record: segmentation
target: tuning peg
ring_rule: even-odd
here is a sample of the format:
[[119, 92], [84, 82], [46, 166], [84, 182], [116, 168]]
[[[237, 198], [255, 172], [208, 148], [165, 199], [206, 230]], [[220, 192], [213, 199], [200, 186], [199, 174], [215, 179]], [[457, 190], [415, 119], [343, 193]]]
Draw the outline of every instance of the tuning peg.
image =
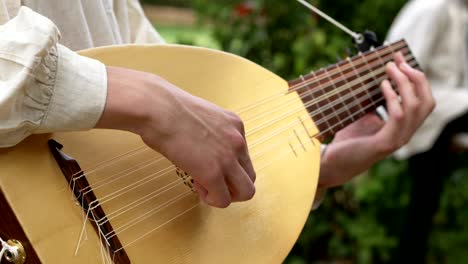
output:
[[363, 33], [362, 33], [364, 40], [360, 43], [355, 42], [355, 45], [358, 50], [362, 52], [366, 52], [367, 51], [372, 47], [378, 47], [379, 45], [379, 43], [376, 35], [374, 32], [367, 30]]

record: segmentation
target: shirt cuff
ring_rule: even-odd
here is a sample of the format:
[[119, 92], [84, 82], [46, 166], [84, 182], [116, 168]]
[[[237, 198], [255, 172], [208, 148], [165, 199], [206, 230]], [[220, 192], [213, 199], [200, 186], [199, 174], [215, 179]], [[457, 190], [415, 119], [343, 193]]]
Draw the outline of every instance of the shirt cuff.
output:
[[107, 74], [105, 65], [96, 60], [81, 56], [65, 47], [61, 45], [57, 45], [58, 51], [58, 61], [55, 85], [53, 91], [52, 97], [44, 118], [40, 125], [34, 133], [45, 133], [59, 131], [86, 130], [94, 127], [100, 118], [104, 109], [107, 95]]
[[317, 188], [316, 193], [314, 198], [314, 202], [313, 202], [311, 210], [315, 210], [318, 209], [323, 202], [325, 198], [327, 189], [325, 188]]
[[[317, 187], [316, 193], [314, 199], [311, 210], [315, 210], [318, 209], [323, 202], [325, 198], [325, 193], [326, 195], [327, 188], [323, 188]], [[327, 144], [321, 144], [321, 150], [320, 148], [321, 153], [321, 157], [323, 157], [325, 153], [328, 146]]]

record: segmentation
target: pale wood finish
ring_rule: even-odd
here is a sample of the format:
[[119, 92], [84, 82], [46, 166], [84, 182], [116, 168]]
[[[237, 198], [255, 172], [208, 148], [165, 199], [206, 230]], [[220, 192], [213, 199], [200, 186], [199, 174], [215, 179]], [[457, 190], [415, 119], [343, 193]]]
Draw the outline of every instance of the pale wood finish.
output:
[[[291, 129], [251, 150], [251, 154], [259, 152], [265, 153], [262, 157], [254, 158], [254, 166], [258, 170], [257, 193], [254, 199], [248, 202], [235, 204], [226, 209], [215, 209], [201, 204], [138, 242], [125, 248], [132, 263], [281, 263], [296, 240], [309, 214], [317, 185], [319, 166], [319, 141], [308, 138], [307, 133], [314, 134], [318, 132], [310, 119], [304, 119], [308, 132], [301, 126], [295, 127], [299, 138], [298, 140]], [[88, 132], [58, 133], [50, 135], [32, 136], [14, 148], [0, 150], [0, 186], [43, 263], [97, 263], [101, 261], [98, 237], [88, 223], [87, 230], [88, 238], [76, 257], [72, 256], [81, 229], [83, 216], [82, 210], [73, 202], [65, 180], [47, 148], [46, 139], [54, 138], [64, 145], [64, 152], [77, 159], [83, 169], [142, 145], [140, 137], [125, 132], [104, 130], [93, 130]], [[287, 82], [261, 67], [237, 56], [206, 49], [181, 46], [126, 46], [105, 48], [83, 51], [84, 55], [99, 59], [108, 65], [121, 66], [156, 73], [190, 92], [227, 108], [234, 110], [253, 103], [269, 95], [288, 91]], [[167, 219], [198, 203], [196, 196], [191, 195], [158, 216]], [[298, 116], [292, 116], [248, 138], [249, 144], [295, 120]], [[282, 100], [288, 101], [291, 110], [303, 104], [294, 92], [267, 103], [280, 105]], [[118, 236], [124, 245], [149, 229], [144, 226]], [[128, 204], [138, 194], [123, 196], [117, 203], [102, 206], [107, 213], [113, 210], [112, 206]], [[256, 115], [267, 108], [262, 106], [240, 116], [246, 119]], [[272, 116], [246, 124], [246, 130], [271, 119]], [[127, 162], [122, 162], [108, 172], [123, 170], [132, 165]], [[117, 228], [125, 218], [110, 222]], [[158, 218], [153, 218], [145, 224], [158, 224]], [[169, 196], [187, 189], [182, 186]], [[157, 188], [159, 182], [145, 187]], [[307, 115], [305, 108], [297, 115]], [[291, 150], [290, 143], [295, 148], [296, 156]], [[171, 179], [176, 179], [176, 173], [171, 173]], [[266, 169], [262, 169], [266, 164], [271, 164]], [[97, 191], [98, 198], [103, 194]]]

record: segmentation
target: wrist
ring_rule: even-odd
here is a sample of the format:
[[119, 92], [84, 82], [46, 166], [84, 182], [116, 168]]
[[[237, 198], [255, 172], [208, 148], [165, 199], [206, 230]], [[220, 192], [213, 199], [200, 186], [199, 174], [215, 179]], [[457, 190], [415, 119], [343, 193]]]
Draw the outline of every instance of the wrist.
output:
[[151, 105], [149, 101], [151, 87], [155, 82], [150, 74], [121, 68], [111, 67], [107, 67], [107, 76], [108, 82], [107, 97], [105, 107], [102, 115], [95, 128], [102, 128], [123, 130], [139, 134], [143, 134], [143, 124], [147, 123], [152, 117], [154, 120], [154, 115], [151, 115], [152, 110], [147, 107]]

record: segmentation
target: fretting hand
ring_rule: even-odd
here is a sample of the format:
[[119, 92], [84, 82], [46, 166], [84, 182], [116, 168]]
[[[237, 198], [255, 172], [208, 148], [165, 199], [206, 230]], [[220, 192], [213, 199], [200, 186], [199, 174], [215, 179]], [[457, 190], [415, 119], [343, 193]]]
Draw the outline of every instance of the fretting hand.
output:
[[327, 148], [322, 158], [319, 188], [326, 188], [340, 185], [366, 170], [376, 162], [384, 158], [408, 142], [411, 137], [435, 107], [435, 101], [432, 95], [427, 79], [423, 73], [410, 67], [405, 61], [401, 53], [396, 53], [395, 58], [395, 63], [389, 63], [386, 68], [387, 75], [393, 80], [397, 87], [401, 100], [392, 88], [388, 80], [383, 81], [381, 85], [382, 91], [386, 100], [388, 115], [388, 119], [385, 123], [376, 114], [368, 114], [337, 133], [333, 141]]
[[256, 176], [248, 152], [244, 134], [243, 124], [238, 116], [198, 97], [193, 96], [162, 79], [154, 75], [127, 69], [108, 67], [108, 95], [104, 112], [96, 127], [126, 130], [139, 134], [147, 145], [161, 153], [179, 167], [192, 176], [195, 182], [195, 186], [202, 200], [208, 204], [217, 207], [227, 207], [231, 202], [251, 199], [255, 192], [254, 182]]

